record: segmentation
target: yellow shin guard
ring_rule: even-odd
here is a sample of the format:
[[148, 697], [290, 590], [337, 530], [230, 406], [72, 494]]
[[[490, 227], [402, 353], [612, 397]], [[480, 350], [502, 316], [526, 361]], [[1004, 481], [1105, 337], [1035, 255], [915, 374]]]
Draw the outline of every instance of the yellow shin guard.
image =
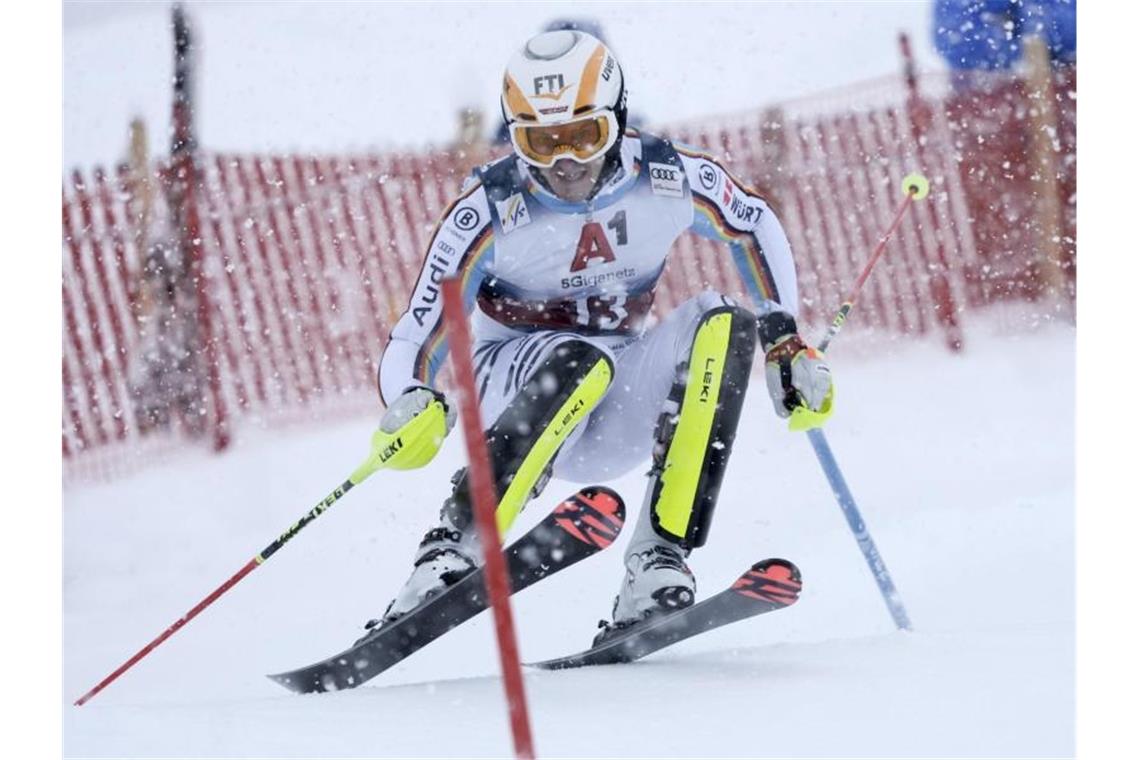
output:
[[695, 334], [684, 382], [676, 385], [658, 424], [651, 485], [653, 527], [658, 534], [688, 549], [704, 544], [727, 462], [730, 454], [750, 373], [756, 341], [756, 321], [754, 315], [739, 307], [732, 306], [715, 309], [704, 316]]

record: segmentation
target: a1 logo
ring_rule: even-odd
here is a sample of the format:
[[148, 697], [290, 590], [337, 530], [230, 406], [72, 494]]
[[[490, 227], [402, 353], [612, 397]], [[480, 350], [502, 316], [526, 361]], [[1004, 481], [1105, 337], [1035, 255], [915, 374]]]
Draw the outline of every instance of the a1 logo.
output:
[[[574, 258], [570, 268], [570, 272], [576, 272], [586, 268], [592, 260], [599, 259], [606, 263], [614, 261], [616, 257], [602, 227], [599, 223], [591, 221], [583, 225]], [[605, 226], [614, 231], [618, 246], [622, 246], [628, 244], [628, 232], [625, 210], [620, 210]]]
[[603, 230], [599, 223], [591, 221], [583, 225], [574, 258], [570, 268], [570, 272], [576, 272], [586, 268], [593, 259], [600, 259], [604, 262], [613, 262], [616, 258]]

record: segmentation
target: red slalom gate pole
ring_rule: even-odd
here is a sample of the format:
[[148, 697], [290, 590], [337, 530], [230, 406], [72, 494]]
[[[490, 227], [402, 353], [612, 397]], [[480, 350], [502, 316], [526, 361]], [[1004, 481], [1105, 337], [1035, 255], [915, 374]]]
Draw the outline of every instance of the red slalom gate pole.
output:
[[490, 459], [486, 444], [478, 402], [472, 358], [472, 340], [462, 297], [462, 282], [455, 277], [443, 281], [444, 315], [456, 379], [465, 441], [469, 460], [469, 474], [475, 519], [483, 549], [487, 590], [491, 600], [515, 753], [520, 760], [532, 760], [535, 756], [522, 674], [509, 598], [508, 578], [495, 516], [496, 503]]

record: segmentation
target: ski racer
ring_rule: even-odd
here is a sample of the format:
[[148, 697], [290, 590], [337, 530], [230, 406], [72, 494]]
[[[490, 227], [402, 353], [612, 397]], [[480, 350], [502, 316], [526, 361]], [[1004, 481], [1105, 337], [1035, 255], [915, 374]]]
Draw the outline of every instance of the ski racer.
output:
[[[833, 391], [829, 367], [798, 333], [796, 273], [787, 237], [769, 205], [704, 152], [626, 127], [626, 88], [621, 66], [603, 42], [577, 29], [539, 33], [509, 60], [500, 101], [514, 154], [476, 169], [435, 229], [410, 304], [392, 331], [377, 373], [384, 410], [380, 429], [394, 434], [422, 415], [438, 415], [446, 432], [455, 424], [455, 407], [434, 382], [447, 353], [440, 284], [444, 277], [460, 277], [475, 339], [476, 382], [499, 502], [495, 514], [501, 534], [551, 477], [579, 482], [613, 479], [651, 460], [645, 494], [627, 550], [613, 611], [598, 638], [648, 618], [692, 605], [697, 585], [685, 558], [705, 543], [730, 455], [758, 341], [765, 358], [765, 378], [777, 414], [785, 418], [799, 405], [829, 415]], [[465, 470], [459, 470], [439, 516], [416, 550], [411, 576], [369, 630], [399, 618], [475, 569], [481, 562]], [[687, 230], [726, 243], [753, 300], [752, 311], [719, 293], [703, 291], [654, 324], [650, 316], [656, 286], [674, 240]], [[433, 457], [439, 443], [408, 449], [416, 467]]]

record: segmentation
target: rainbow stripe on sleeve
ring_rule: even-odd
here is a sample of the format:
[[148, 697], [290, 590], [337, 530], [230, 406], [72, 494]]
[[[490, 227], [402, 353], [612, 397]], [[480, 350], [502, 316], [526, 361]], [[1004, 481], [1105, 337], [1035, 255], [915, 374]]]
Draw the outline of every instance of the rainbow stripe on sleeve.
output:
[[[481, 279], [473, 276], [475, 272], [479, 271], [489, 251], [493, 251], [493, 242], [494, 238], [492, 226], [489, 222], [468, 248], [461, 259], [456, 271], [461, 273], [466, 310], [470, 313]], [[448, 353], [448, 344], [441, 311], [438, 319], [421, 346], [415, 363], [414, 372], [416, 378], [430, 386]]]
[[734, 260], [747, 286], [758, 304], [765, 300], [779, 302], [779, 294], [772, 274], [758, 240], [752, 232], [739, 231], [730, 226], [715, 203], [702, 195], [694, 192], [692, 198], [698, 218], [694, 226], [698, 227], [703, 226], [713, 232], [717, 238], [728, 243], [733, 254]]

